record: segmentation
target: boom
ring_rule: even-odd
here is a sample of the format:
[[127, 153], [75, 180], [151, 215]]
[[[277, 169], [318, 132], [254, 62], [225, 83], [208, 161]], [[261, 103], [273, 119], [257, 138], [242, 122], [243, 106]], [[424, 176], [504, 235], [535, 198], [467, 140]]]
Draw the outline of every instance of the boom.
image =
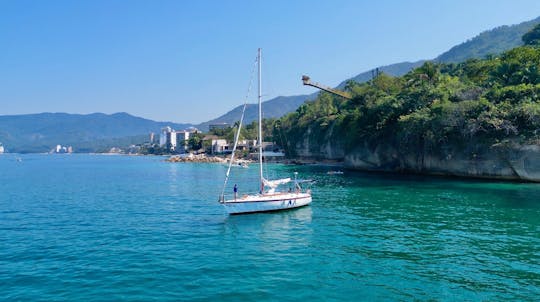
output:
[[314, 87], [342, 97], [348, 99], [352, 99], [352, 97], [349, 93], [337, 90], [320, 84], [315, 82], [311, 82], [309, 76], [303, 75], [302, 77], [303, 85], [306, 85]]

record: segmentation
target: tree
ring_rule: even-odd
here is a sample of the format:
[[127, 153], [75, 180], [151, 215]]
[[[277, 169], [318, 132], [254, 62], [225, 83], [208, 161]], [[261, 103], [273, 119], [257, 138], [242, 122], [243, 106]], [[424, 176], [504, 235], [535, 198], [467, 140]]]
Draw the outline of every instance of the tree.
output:
[[522, 41], [523, 41], [525, 45], [539, 46], [540, 44], [540, 24], [538, 24], [531, 30], [522, 36]]
[[203, 146], [203, 135], [199, 133], [193, 133], [188, 140], [187, 144], [189, 149], [192, 150], [198, 150], [202, 148]]
[[[358, 148], [372, 148], [376, 150], [382, 144], [390, 145], [408, 155], [441, 153], [446, 155], [447, 150], [488, 148], [504, 140], [510, 140], [527, 144], [540, 141], [540, 47], [528, 45], [515, 48], [500, 55], [453, 64], [442, 64], [429, 62], [401, 77], [392, 77], [382, 74], [366, 83], [347, 82], [346, 88], [355, 97], [350, 100], [343, 100], [326, 93], [320, 93], [317, 99], [305, 103], [296, 110], [275, 123], [274, 134], [277, 140], [283, 144], [289, 156], [295, 156], [307, 150], [314, 156], [326, 156], [323, 150], [328, 146], [341, 146], [346, 153]], [[540, 46], [540, 24], [532, 31], [539, 34], [537, 38]]]

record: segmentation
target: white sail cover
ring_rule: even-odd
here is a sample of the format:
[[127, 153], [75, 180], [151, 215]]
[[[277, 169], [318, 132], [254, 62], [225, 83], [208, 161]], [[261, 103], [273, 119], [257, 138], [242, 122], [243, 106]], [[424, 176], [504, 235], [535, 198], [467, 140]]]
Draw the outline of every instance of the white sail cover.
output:
[[283, 178], [285, 179], [269, 180], [263, 179], [263, 181], [264, 185], [272, 189], [274, 189], [278, 187], [279, 185], [284, 184], [285, 184], [291, 181], [291, 178]]

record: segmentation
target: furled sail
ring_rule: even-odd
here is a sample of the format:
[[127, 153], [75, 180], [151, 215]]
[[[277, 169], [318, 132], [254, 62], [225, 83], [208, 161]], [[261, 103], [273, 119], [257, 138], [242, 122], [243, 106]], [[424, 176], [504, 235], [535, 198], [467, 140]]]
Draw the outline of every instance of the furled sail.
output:
[[287, 178], [274, 180], [268, 180], [263, 178], [263, 181], [264, 185], [272, 189], [274, 189], [278, 187], [279, 185], [289, 183], [291, 180], [291, 178]]

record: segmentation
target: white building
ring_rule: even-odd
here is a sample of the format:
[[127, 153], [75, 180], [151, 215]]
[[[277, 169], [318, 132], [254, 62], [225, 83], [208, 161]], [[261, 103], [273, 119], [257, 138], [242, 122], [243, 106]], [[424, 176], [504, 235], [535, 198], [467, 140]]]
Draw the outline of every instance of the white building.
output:
[[67, 146], [57, 145], [48, 153], [72, 153], [73, 151], [73, 150], [72, 146]]
[[212, 153], [221, 153], [225, 152], [229, 150], [229, 145], [225, 139], [212, 139], [211, 143], [212, 147]]
[[159, 143], [160, 147], [161, 147], [165, 146], [170, 135], [174, 130], [170, 127], [169, 126], [162, 128], [160, 134]]
[[185, 153], [187, 150], [187, 143], [190, 137], [190, 132], [185, 130], [180, 131], [176, 132], [176, 140], [177, 142], [176, 151], [183, 153]]
[[238, 141], [237, 150], [244, 151], [249, 151], [257, 147], [257, 140], [240, 140]]
[[177, 131], [168, 126], [163, 128], [160, 134], [160, 139], [159, 143], [160, 147], [169, 146], [171, 151], [183, 152], [187, 152], [187, 142], [189, 139], [191, 134], [200, 133], [198, 129], [191, 127], [185, 130]]

